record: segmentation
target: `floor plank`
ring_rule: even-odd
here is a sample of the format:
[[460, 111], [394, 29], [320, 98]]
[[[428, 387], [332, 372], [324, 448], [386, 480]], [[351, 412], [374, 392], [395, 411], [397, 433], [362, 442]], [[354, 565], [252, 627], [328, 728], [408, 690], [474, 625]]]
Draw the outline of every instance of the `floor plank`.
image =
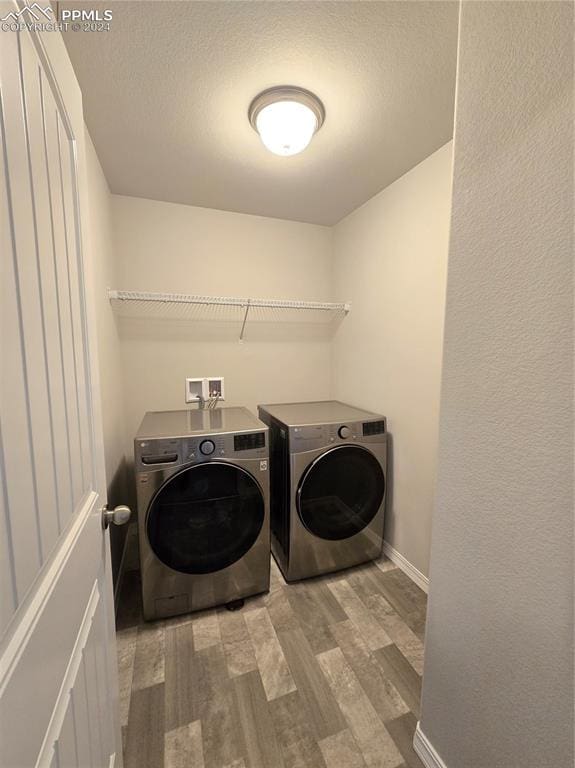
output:
[[193, 654], [193, 638], [190, 624], [165, 627], [165, 689], [166, 693], [165, 708], [165, 722], [167, 731], [173, 730], [194, 720], [192, 708], [191, 689], [193, 678], [192, 668]]
[[123, 727], [127, 725], [133, 680], [133, 674], [136, 649], [137, 631], [137, 627], [130, 627], [117, 632], [117, 647], [120, 701], [119, 706], [120, 725]]
[[365, 602], [369, 598], [375, 595], [382, 595], [382, 589], [378, 581], [379, 577], [379, 571], [375, 565], [369, 563], [363, 565], [356, 569], [353, 569], [346, 577], [354, 590], [361, 600]]
[[194, 646], [194, 650], [198, 651], [221, 643], [220, 626], [217, 614], [215, 610], [212, 610], [204, 612], [193, 621], [192, 625]]
[[305, 634], [313, 650], [317, 654], [335, 647], [336, 643], [330, 630], [331, 625], [346, 620], [347, 616], [329, 588], [329, 578], [318, 578], [305, 582], [300, 582], [286, 586], [286, 593], [301, 627]]
[[248, 760], [250, 768], [268, 768], [273, 765], [279, 768], [285, 768], [281, 750], [280, 750], [267, 701], [266, 695], [259, 672], [253, 671], [233, 679], [232, 683], [243, 741], [244, 753]]
[[319, 745], [327, 768], [365, 768], [366, 764], [362, 756], [359, 748], [350, 730], [346, 729], [338, 733], [328, 737], [320, 741]]
[[423, 643], [415, 633], [390, 606], [381, 595], [376, 595], [366, 599], [366, 605], [373, 615], [383, 627], [390, 638], [410, 663], [418, 674], [423, 675], [424, 649]]
[[153, 624], [143, 624], [138, 627], [137, 634], [133, 673], [133, 690], [138, 690], [165, 682], [165, 654], [164, 627], [161, 621]]
[[364, 760], [368, 768], [397, 768], [403, 761], [402, 757], [350, 666], [346, 661], [341, 649], [337, 648], [318, 655], [318, 659], [346, 719], [350, 730], [361, 751]]
[[404, 759], [408, 768], [424, 768], [423, 764], [413, 748], [413, 742], [417, 721], [412, 713], [407, 713], [400, 717], [387, 723], [386, 726]]
[[203, 751], [201, 721], [195, 721], [165, 733], [164, 764], [165, 768], [205, 768]]
[[388, 635], [380, 624], [362, 602], [346, 579], [340, 579], [328, 585], [340, 604], [345, 613], [357, 628], [370, 650], [376, 650], [392, 643]]
[[379, 586], [382, 595], [410, 628], [423, 639], [426, 613], [426, 594], [398, 568], [383, 572], [378, 569], [374, 576]]
[[283, 695], [296, 689], [291, 673], [276, 633], [266, 608], [259, 608], [245, 614], [245, 619], [254, 647], [258, 667], [268, 701]]
[[276, 733], [282, 752], [285, 768], [325, 768], [324, 760], [310, 723], [307, 710], [299, 691], [295, 691], [272, 701], [268, 704]]
[[187, 695], [191, 704], [192, 720], [203, 718], [211, 709], [213, 704], [218, 702], [222, 695], [229, 690], [227, 667], [222, 646], [212, 646], [193, 653], [191, 660], [190, 678], [186, 681], [182, 681], [181, 685], [187, 687]]
[[220, 630], [220, 635], [225, 654], [229, 676], [234, 677], [257, 669], [257, 663], [253, 644], [249, 634], [243, 613], [224, 610], [218, 614]]
[[421, 678], [415, 671], [401, 652], [394, 644], [373, 652], [381, 667], [384, 674], [395, 686], [411, 711], [419, 718], [420, 714], [421, 682]]
[[302, 629], [298, 629], [292, 632], [280, 633], [279, 639], [289, 666], [297, 689], [299, 693], [313, 732], [318, 740], [339, 732], [347, 726], [345, 720], [313, 652]]
[[194, 653], [191, 658], [190, 677], [188, 682], [186, 696], [189, 703], [192, 720], [201, 720], [205, 768], [220, 768], [244, 756], [240, 727], [240, 721], [234, 698], [232, 683], [228, 675], [224, 649], [220, 646], [210, 646]]
[[[202, 729], [204, 752], [205, 768], [220, 768], [224, 765], [232, 764], [243, 757], [245, 752], [241, 730], [241, 721], [234, 695], [232, 681], [225, 681], [221, 685], [210, 699], [204, 702], [202, 710]], [[243, 678], [239, 677], [233, 681]]]
[[157, 768], [164, 765], [164, 684], [160, 684], [134, 691], [131, 697], [130, 710], [126, 735], [125, 768]]
[[381, 668], [353, 624], [349, 621], [337, 625], [333, 630], [339, 646], [345, 657], [382, 721], [395, 718], [409, 711], [408, 707], [393, 684], [383, 673]]
[[284, 585], [273, 590], [269, 595], [266, 601], [266, 606], [271, 620], [276, 632], [289, 631], [300, 628], [300, 623], [293, 609], [288, 596], [290, 588]]

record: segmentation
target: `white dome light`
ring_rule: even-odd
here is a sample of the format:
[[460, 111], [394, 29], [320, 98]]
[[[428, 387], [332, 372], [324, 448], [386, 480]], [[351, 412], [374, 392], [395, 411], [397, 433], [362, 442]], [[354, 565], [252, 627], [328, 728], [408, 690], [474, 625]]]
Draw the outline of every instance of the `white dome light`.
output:
[[256, 120], [256, 127], [263, 143], [274, 154], [287, 156], [299, 153], [305, 149], [311, 140], [317, 128], [317, 120], [315, 114], [306, 106], [294, 101], [280, 101], [264, 107], [259, 113]]
[[325, 110], [320, 100], [313, 94], [303, 89], [285, 86], [267, 90], [257, 96], [250, 105], [249, 114], [250, 123], [259, 134], [264, 145], [274, 154], [288, 156], [301, 152], [308, 146], [314, 134], [321, 126], [325, 118]]

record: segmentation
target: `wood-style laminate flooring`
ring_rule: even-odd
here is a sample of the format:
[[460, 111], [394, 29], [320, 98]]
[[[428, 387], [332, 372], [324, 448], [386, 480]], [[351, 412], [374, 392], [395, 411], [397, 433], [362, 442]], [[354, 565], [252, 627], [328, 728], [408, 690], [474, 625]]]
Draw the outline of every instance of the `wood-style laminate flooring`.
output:
[[422, 768], [412, 748], [412, 738], [419, 713], [426, 604], [426, 595], [387, 559], [309, 581], [287, 585], [272, 559], [271, 592], [247, 600], [243, 609], [234, 613], [222, 608], [148, 624], [141, 617], [138, 573], [125, 574], [117, 632], [120, 676], [121, 717], [125, 768], [399, 768]]

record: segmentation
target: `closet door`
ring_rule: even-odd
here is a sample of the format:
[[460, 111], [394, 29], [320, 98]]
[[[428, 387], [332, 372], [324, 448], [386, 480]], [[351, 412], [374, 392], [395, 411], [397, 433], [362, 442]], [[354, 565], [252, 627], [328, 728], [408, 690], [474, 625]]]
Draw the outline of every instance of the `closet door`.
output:
[[51, 5], [37, 2], [30, 11], [22, 3], [0, 1], [0, 158], [0, 293], [0, 590], [0, 765], [9, 768], [39, 766], [106, 766], [122, 764], [117, 712], [118, 689], [108, 533], [102, 529], [101, 510], [106, 500], [93, 310], [89, 291], [88, 230], [81, 94], [59, 32], [30, 30], [24, 26], [55, 20]]

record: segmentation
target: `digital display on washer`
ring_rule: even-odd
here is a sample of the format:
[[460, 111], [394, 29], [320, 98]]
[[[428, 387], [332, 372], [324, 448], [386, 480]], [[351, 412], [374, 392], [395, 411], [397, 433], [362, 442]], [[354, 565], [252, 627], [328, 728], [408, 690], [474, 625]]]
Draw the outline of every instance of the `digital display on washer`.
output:
[[252, 433], [236, 435], [234, 437], [234, 451], [252, 450], [265, 447], [265, 432], [258, 432], [256, 433]]
[[380, 421], [369, 422], [363, 423], [363, 436], [370, 436], [385, 433], [385, 421]]

